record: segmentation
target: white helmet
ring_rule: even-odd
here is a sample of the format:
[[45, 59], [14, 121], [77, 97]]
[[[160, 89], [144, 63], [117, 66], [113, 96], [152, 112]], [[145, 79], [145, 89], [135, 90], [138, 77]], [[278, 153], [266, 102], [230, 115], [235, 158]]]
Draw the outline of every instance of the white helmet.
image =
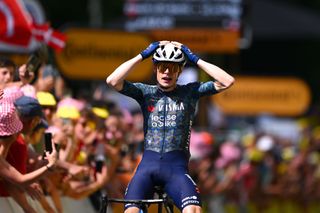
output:
[[171, 62], [180, 63], [184, 65], [186, 61], [184, 53], [177, 47], [175, 46], [171, 43], [167, 43], [166, 45], [162, 45], [157, 48], [153, 56], [153, 61], [156, 62]]

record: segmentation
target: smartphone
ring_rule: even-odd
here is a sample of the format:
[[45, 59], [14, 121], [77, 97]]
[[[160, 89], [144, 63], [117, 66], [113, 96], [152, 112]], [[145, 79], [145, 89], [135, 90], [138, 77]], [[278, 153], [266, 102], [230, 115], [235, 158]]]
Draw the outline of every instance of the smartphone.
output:
[[97, 156], [96, 154], [95, 161], [95, 171], [99, 173], [101, 173], [105, 160], [105, 159], [104, 155], [100, 154], [98, 154]]
[[98, 161], [95, 161], [95, 171], [99, 173], [101, 173], [104, 161], [100, 160], [96, 160]]
[[28, 59], [26, 66], [27, 66], [27, 70], [30, 72], [36, 72], [36, 70], [38, 70], [41, 65], [41, 61], [39, 57], [35, 54], [32, 54]]
[[50, 153], [51, 153], [53, 149], [52, 148], [52, 133], [45, 133], [45, 151], [49, 152]]

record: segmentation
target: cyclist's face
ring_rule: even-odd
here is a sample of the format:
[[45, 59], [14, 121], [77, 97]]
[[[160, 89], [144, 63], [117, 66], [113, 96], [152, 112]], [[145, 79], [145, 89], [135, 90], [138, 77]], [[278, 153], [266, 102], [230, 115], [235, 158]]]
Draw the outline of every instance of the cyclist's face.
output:
[[158, 84], [163, 90], [168, 91], [172, 90], [175, 88], [178, 77], [181, 71], [181, 65], [180, 65], [176, 63], [164, 62], [160, 62], [155, 65], [156, 67], [157, 80]]

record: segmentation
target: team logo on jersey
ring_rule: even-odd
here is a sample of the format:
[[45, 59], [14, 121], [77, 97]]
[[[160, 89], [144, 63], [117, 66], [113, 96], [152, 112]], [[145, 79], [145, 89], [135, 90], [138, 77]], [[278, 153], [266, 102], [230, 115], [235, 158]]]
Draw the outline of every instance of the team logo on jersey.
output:
[[153, 105], [149, 105], [147, 108], [147, 109], [149, 112], [153, 112], [155, 108]]
[[[164, 104], [163, 102], [161, 103], [158, 102], [158, 104], [154, 106], [150, 104], [147, 108], [148, 112], [152, 112], [156, 111], [156, 113], [152, 113], [151, 117], [150, 115], [151, 121], [151, 126], [154, 127], [174, 127], [177, 125], [176, 121], [178, 112], [177, 114], [176, 112], [185, 110], [184, 103], [182, 102], [172, 102]], [[162, 113], [160, 112], [164, 112], [164, 114]]]
[[175, 115], [169, 115], [169, 114], [165, 116], [161, 115], [151, 115], [151, 126], [154, 127], [165, 127], [163, 126], [170, 127], [174, 127], [176, 126], [176, 122], [177, 116]]
[[185, 110], [185, 108], [183, 102], [179, 103], [174, 103], [164, 104], [160, 104], [156, 105], [156, 107], [152, 105], [149, 105], [147, 108], [147, 109], [149, 112], [153, 112], [156, 108], [157, 110], [157, 111], [161, 112], [165, 110], [166, 112], [171, 111], [180, 111]]
[[181, 103], [170, 103], [163, 105], [164, 104], [158, 105], [157, 106], [159, 112], [166, 110], [164, 111], [181, 111], [185, 109], [184, 106], [183, 102], [179, 102]]

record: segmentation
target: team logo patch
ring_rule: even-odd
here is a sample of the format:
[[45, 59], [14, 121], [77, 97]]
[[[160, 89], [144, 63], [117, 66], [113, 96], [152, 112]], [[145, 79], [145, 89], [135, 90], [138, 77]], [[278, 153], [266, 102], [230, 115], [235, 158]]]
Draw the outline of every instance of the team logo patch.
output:
[[183, 200], [182, 198], [182, 203], [181, 207], [183, 208], [188, 205], [200, 205], [200, 203], [197, 197], [195, 196], [191, 196], [187, 197], [186, 196]]
[[147, 107], [147, 109], [149, 112], [153, 112], [155, 108], [155, 107], [151, 105]]

